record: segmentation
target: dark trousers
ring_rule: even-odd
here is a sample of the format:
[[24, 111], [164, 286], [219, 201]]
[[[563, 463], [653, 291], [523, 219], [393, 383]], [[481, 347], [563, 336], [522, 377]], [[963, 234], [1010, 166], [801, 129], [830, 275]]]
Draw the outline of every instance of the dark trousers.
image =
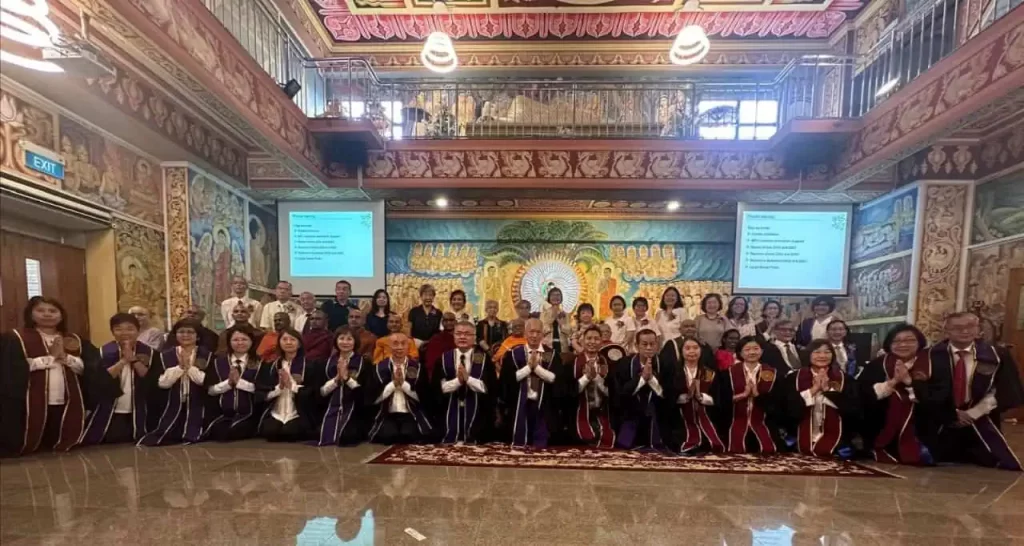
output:
[[132, 414], [119, 414], [115, 413], [112, 417], [106, 433], [102, 442], [108, 444], [125, 443], [134, 441], [133, 434]]
[[937, 440], [933, 452], [938, 462], [946, 462], [974, 464], [987, 467], [996, 467], [1000, 460], [985, 448], [972, 427], [964, 427], [958, 428], [946, 426], [942, 431]]
[[47, 409], [47, 416], [41, 441], [37, 451], [48, 451], [53, 449], [60, 440], [62, 420], [65, 409], [65, 405], [49, 405]]
[[420, 433], [414, 417], [410, 414], [406, 413], [391, 413], [384, 416], [383, 421], [374, 439], [374, 443], [390, 445], [399, 444], [414, 444], [422, 441]]
[[[207, 439], [219, 442], [230, 442], [252, 438], [256, 436], [257, 421], [259, 416], [258, 415], [240, 422], [233, 426], [231, 420], [226, 418], [220, 420], [209, 428], [206, 433]], [[268, 422], [274, 418], [268, 418]]]
[[286, 423], [283, 423], [272, 416], [268, 416], [262, 425], [262, 434], [269, 442], [295, 442], [305, 439], [308, 434], [308, 429], [304, 420], [300, 417], [293, 419]]

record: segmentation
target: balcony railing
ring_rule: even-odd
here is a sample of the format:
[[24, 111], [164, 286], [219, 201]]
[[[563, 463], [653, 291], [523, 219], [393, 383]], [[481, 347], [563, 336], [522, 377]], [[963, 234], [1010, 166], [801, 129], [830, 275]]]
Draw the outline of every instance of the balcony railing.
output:
[[370, 120], [389, 139], [520, 138], [660, 138], [756, 140], [770, 138], [781, 124], [797, 117], [845, 117], [844, 104], [849, 104], [842, 85], [853, 65], [852, 58], [817, 54], [791, 62], [775, 78], [765, 81], [738, 80], [580, 80], [576, 81], [495, 79], [486, 81], [380, 81], [362, 59], [328, 59], [312, 62], [308, 67], [325, 77], [324, 103], [313, 108], [316, 117]]
[[322, 77], [315, 71], [307, 70], [307, 52], [285, 23], [279, 13], [264, 0], [203, 0], [205, 6], [224, 26], [259, 65], [278, 83], [282, 84], [294, 79], [303, 87], [293, 100], [310, 117], [316, 114], [309, 107], [320, 99], [315, 93], [317, 88], [323, 90]]

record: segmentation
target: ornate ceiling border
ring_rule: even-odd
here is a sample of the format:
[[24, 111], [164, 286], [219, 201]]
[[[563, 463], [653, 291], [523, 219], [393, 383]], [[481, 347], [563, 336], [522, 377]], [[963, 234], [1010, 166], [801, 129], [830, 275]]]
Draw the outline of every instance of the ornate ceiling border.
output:
[[163, 79], [183, 85], [200, 102], [253, 138], [261, 148], [278, 159], [297, 176], [312, 187], [322, 187], [319, 146], [306, 127], [306, 118], [220, 24], [197, 0], [75, 0], [90, 15], [106, 37], [155, 66]]

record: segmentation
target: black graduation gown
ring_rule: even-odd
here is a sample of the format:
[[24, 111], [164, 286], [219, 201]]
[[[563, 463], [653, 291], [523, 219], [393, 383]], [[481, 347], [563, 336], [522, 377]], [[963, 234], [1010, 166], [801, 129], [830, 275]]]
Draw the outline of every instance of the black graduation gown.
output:
[[[724, 444], [724, 422], [728, 415], [728, 409], [731, 404], [731, 389], [727, 386], [728, 374], [717, 370], [716, 363], [713, 357], [709, 358], [702, 352], [702, 358], [698, 363], [697, 378], [706, 384], [706, 378], [710, 371], [714, 376], [704, 392], [713, 398], [714, 404], [702, 406], [718, 439]], [[674, 378], [675, 384], [673, 389], [675, 410], [667, 417], [671, 427], [671, 436], [665, 440], [669, 448], [676, 452], [680, 451], [682, 446], [686, 443], [689, 433], [683, 413], [683, 406], [677, 401], [680, 395], [688, 392], [684, 364], [680, 362], [675, 371]], [[708, 446], [709, 441], [706, 437], [702, 442], [707, 447], [714, 448], [718, 446]], [[697, 429], [696, 433], [704, 433]]]
[[[768, 341], [762, 341], [761, 344], [763, 351], [762, 362], [770, 365], [778, 371], [781, 375], [785, 376], [791, 373], [793, 369], [785, 359], [780, 348], [773, 343]], [[800, 357], [799, 350], [796, 356]]]
[[[359, 387], [352, 390], [347, 384], [339, 385], [325, 397], [320, 391], [327, 382], [337, 377], [337, 355], [332, 355], [325, 363], [307, 371], [305, 382], [311, 389], [314, 431], [318, 438], [317, 445], [324, 446], [333, 444], [347, 446], [357, 444], [365, 440], [374, 417], [371, 409], [373, 405], [374, 365], [371, 359], [354, 354], [349, 362], [349, 378], [355, 380]], [[343, 390], [340, 396], [337, 390]]]
[[[928, 461], [921, 460], [920, 446], [916, 448], [918, 452], [915, 457], [911, 450], [901, 454], [901, 444], [907, 448], [913, 447], [914, 442], [930, 450], [934, 444], [937, 434], [934, 415], [938, 414], [944, 397], [944, 389], [937, 383], [929, 380], [931, 373], [926, 359], [916, 360], [911, 371], [911, 385], [915, 400], [910, 401], [904, 390], [879, 400], [874, 387], [889, 380], [890, 376], [886, 366], [887, 356], [881, 356], [871, 361], [863, 369], [858, 379], [861, 403], [861, 424], [860, 431], [866, 450], [872, 451], [879, 462], [898, 462], [906, 464], [920, 464]], [[876, 446], [876, 441], [884, 430], [891, 439], [884, 445]], [[890, 408], [892, 404], [904, 405], [909, 412], [904, 411], [900, 408]], [[912, 427], [906, 427], [910, 419], [913, 423]], [[890, 423], [894, 418], [900, 421]], [[891, 432], [885, 429], [892, 427]]]
[[463, 385], [453, 392], [444, 394], [442, 387], [443, 382], [456, 379], [457, 375], [459, 351], [455, 350], [444, 353], [435, 367], [431, 378], [433, 399], [436, 401], [431, 419], [441, 434], [441, 441], [445, 443], [463, 442], [474, 443], [484, 443], [494, 440], [496, 436], [497, 401], [500, 389], [494, 364], [489, 354], [477, 348], [473, 353], [471, 362], [466, 362], [467, 370], [471, 376], [483, 382], [486, 392], [482, 394], [470, 389], [468, 385]]
[[785, 378], [785, 391], [787, 411], [790, 422], [796, 424], [797, 450], [802, 453], [822, 457], [839, 456], [843, 458], [851, 458], [850, 441], [857, 433], [860, 420], [860, 392], [855, 378], [845, 375], [839, 366], [834, 366], [829, 372], [831, 390], [822, 394], [826, 399], [833, 404], [836, 408], [826, 408], [825, 423], [823, 427], [823, 436], [815, 444], [811, 442], [812, 433], [810, 425], [813, 407], [807, 406], [800, 392], [805, 389], [809, 389], [812, 383], [812, 369], [803, 368]]
[[391, 358], [387, 358], [373, 366], [373, 371], [367, 394], [372, 402], [371, 411], [374, 416], [369, 436], [370, 440], [376, 443], [392, 444], [398, 442], [424, 443], [436, 441], [440, 434], [439, 428], [430, 414], [430, 407], [436, 407], [436, 402], [433, 397], [432, 386], [423, 363], [411, 358], [407, 358], [405, 381], [419, 400], [409, 400], [409, 414], [392, 414], [388, 411], [392, 398], [384, 399], [378, 403], [377, 400], [392, 381], [393, 362]]
[[[258, 369], [255, 382], [256, 388], [254, 399], [256, 406], [264, 408], [258, 427], [258, 434], [265, 435], [272, 440], [302, 440], [310, 436], [312, 429], [311, 417], [313, 412], [312, 407], [312, 395], [313, 389], [305, 383], [305, 376], [324, 364], [313, 361], [303, 361], [303, 368], [301, 372], [303, 379], [297, 393], [294, 397], [295, 406], [299, 414], [298, 418], [286, 424], [287, 428], [283, 435], [279, 433], [273, 422], [268, 430], [267, 425], [269, 420], [275, 420], [271, 414], [275, 400], [268, 400], [268, 396], [279, 384], [278, 372], [281, 365], [281, 359], [276, 359], [272, 361], [263, 361]], [[292, 365], [293, 374], [297, 374], [295, 361]]]
[[[29, 365], [18, 337], [11, 331], [0, 336], [0, 457], [19, 455], [24, 444], [27, 417], [26, 402], [29, 384]], [[80, 357], [84, 365], [83, 374], [78, 379], [82, 394], [83, 426], [84, 430], [84, 410], [95, 406], [99, 401], [118, 397], [120, 388], [109, 380], [109, 374], [99, 366], [100, 356], [99, 350], [87, 340], [79, 338], [81, 343]]]
[[508, 335], [508, 326], [506, 322], [498, 320], [492, 327], [485, 318], [476, 324], [476, 338], [478, 341], [477, 348], [481, 350], [480, 342], [486, 341], [490, 349], [489, 353], [493, 354], [493, 350], [501, 345], [501, 344]]
[[641, 376], [640, 371], [642, 367], [638, 355], [620, 362], [616, 370], [616, 390], [618, 394], [621, 414], [616, 443], [621, 448], [646, 447], [660, 448], [666, 445], [666, 440], [671, 442], [672, 419], [671, 415], [675, 408], [676, 393], [675, 372], [678, 365], [674, 353], [663, 353], [667, 358], [655, 356], [653, 362], [653, 372], [662, 390], [662, 395], [658, 396], [648, 384], [637, 390]]
[[[516, 379], [517, 363], [525, 366], [528, 358], [527, 344], [523, 344], [505, 352], [500, 379], [502, 396], [501, 405], [503, 409], [502, 426], [498, 433], [502, 442], [516, 443], [517, 416], [521, 422], [526, 414], [525, 407], [528, 403], [522, 393], [521, 382]], [[555, 376], [555, 381], [549, 384], [542, 382], [544, 391], [543, 396], [540, 401], [539, 414], [544, 421], [548, 437], [545, 446], [566, 441], [562, 417], [569, 408], [565, 402], [567, 386], [571, 379], [571, 370], [566, 373], [561, 354], [552, 352], [550, 347], [544, 346], [544, 356], [551, 355], [551, 360], [548, 368]], [[527, 433], [531, 437], [527, 442], [530, 446], [537, 437], [531, 433]]]

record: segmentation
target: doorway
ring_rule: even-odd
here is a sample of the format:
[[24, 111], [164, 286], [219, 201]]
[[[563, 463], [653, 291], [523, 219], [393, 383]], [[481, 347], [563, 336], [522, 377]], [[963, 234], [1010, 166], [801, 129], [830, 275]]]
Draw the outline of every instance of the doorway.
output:
[[3, 256], [0, 267], [0, 332], [22, 326], [22, 314], [29, 299], [29, 291], [40, 291], [43, 295], [58, 299], [66, 309], [68, 330], [88, 340], [89, 330], [86, 274], [84, 249], [4, 230], [0, 234], [0, 252]]

